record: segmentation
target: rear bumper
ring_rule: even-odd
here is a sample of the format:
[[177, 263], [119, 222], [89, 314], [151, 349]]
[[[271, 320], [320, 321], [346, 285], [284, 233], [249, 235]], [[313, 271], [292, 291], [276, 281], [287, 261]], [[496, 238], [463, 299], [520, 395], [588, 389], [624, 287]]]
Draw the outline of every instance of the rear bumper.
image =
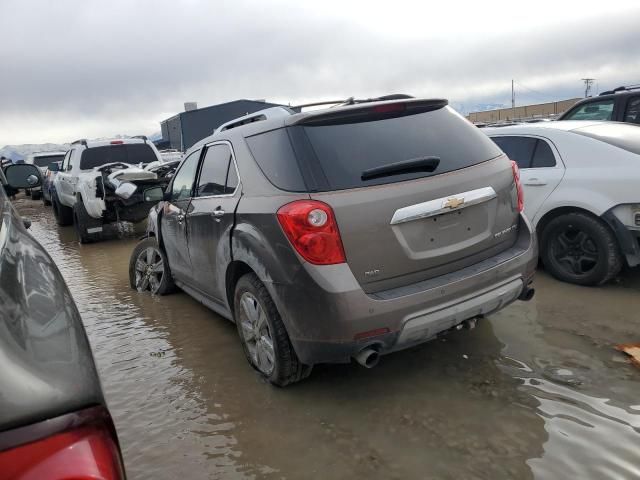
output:
[[[494, 257], [452, 273], [407, 286], [373, 294], [365, 294], [346, 264], [319, 267], [305, 266], [296, 277], [296, 282], [287, 285], [271, 284], [273, 296], [287, 328], [291, 341], [301, 361], [308, 364], [349, 362], [351, 357], [367, 346], [372, 346], [383, 354], [409, 347], [429, 340], [468, 319], [489, 314], [499, 310], [515, 300], [532, 281], [537, 261], [537, 244], [529, 222], [522, 216], [520, 235], [514, 246]], [[388, 331], [373, 337], [361, 339], [363, 332]]]

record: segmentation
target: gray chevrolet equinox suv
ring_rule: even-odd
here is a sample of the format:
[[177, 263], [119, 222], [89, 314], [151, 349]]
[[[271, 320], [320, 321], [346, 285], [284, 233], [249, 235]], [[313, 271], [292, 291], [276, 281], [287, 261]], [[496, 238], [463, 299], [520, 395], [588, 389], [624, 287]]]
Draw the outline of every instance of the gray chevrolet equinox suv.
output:
[[352, 358], [368, 368], [376, 364], [380, 355], [422, 343], [449, 329], [475, 325], [475, 320], [500, 309], [517, 299], [529, 300], [533, 294], [531, 284], [537, 259], [535, 236], [523, 212], [523, 202], [517, 167], [495, 144], [441, 100], [408, 99], [351, 101], [347, 105], [301, 113], [279, 106], [226, 123], [189, 150], [158, 205], [150, 211], [147, 235], [132, 252], [129, 272], [131, 287], [161, 295], [177, 286], [219, 314], [235, 322], [249, 363], [273, 384], [283, 386], [307, 377], [315, 363], [348, 363]]

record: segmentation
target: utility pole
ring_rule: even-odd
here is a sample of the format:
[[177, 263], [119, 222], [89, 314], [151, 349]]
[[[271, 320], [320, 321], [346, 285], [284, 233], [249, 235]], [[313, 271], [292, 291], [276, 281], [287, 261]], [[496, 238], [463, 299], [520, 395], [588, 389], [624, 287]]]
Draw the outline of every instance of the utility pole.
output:
[[512, 121], [515, 117], [515, 94], [514, 85], [514, 81], [512, 78], [511, 87], [511, 96], [512, 116]]
[[585, 98], [588, 98], [591, 88], [591, 87], [593, 83], [596, 79], [594, 78], [584, 78], [580, 79], [584, 82], [585, 88]]

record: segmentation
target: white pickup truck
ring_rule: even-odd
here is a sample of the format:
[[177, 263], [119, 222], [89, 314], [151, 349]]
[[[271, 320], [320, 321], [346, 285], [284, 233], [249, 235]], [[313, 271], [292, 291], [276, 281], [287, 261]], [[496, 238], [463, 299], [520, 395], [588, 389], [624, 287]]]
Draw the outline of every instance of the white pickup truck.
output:
[[158, 192], [150, 189], [157, 186], [166, 187], [179, 162], [164, 162], [153, 144], [144, 137], [93, 141], [81, 140], [72, 143], [54, 180], [52, 191], [52, 202], [54, 214], [59, 225], [69, 225], [74, 224], [81, 244], [102, 240], [103, 226], [108, 223], [124, 221], [136, 223], [146, 219], [150, 207], [162, 199], [144, 192]]

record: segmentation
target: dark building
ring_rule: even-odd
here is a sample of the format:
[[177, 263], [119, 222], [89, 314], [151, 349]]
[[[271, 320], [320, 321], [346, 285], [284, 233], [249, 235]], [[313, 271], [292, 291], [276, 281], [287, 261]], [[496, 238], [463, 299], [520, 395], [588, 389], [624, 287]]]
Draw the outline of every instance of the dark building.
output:
[[215, 128], [226, 122], [253, 112], [281, 105], [260, 101], [247, 100], [243, 99], [217, 105], [182, 112], [161, 122], [162, 144], [165, 148], [172, 148], [185, 151], [200, 140], [212, 134]]

